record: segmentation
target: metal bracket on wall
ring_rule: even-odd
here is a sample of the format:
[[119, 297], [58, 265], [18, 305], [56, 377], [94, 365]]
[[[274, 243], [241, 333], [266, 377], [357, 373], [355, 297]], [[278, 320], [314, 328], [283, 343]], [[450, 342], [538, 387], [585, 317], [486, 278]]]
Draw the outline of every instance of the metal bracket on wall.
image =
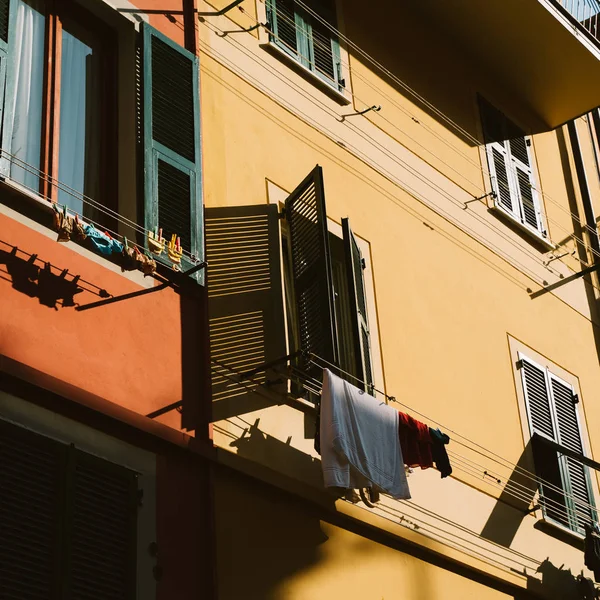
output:
[[481, 196], [474, 198], [464, 202], [463, 205], [463, 209], [465, 210], [467, 209], [469, 204], [474, 202], [483, 200], [488, 197], [493, 197], [491, 198], [496, 199], [497, 195], [495, 191], [491, 191]]
[[233, 2], [222, 9], [218, 11], [204, 12], [198, 12], [198, 17], [202, 20], [203, 17], [220, 16], [225, 14], [243, 2], [243, 0], [234, 0]]
[[[170, 287], [176, 290], [180, 288], [174, 281], [166, 280], [159, 285], [154, 287], [112, 297], [102, 300], [75, 307], [75, 311], [81, 311], [106, 305], [128, 299], [153, 293], [164, 289]], [[179, 274], [179, 281], [188, 276], [206, 267], [208, 264], [204, 261], [185, 271]]]
[[371, 111], [378, 112], [381, 110], [382, 106], [380, 105], [374, 105], [361, 111], [360, 111], [344, 115], [341, 115], [340, 122], [344, 122], [347, 117], [349, 117], [363, 115]]
[[262, 23], [258, 23], [246, 29], [230, 30], [223, 31], [216, 33], [220, 37], [225, 37], [230, 34], [243, 33], [247, 32], [251, 32], [257, 29], [261, 26], [263, 26], [263, 24]]

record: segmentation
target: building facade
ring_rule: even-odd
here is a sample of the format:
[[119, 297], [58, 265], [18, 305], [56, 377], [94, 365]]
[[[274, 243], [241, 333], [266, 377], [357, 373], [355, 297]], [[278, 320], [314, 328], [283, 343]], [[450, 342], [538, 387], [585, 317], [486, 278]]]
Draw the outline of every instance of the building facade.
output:
[[[599, 264], [600, 160], [600, 5], [594, 0], [489, 0], [485, 3], [396, 2], [374, 7], [355, 0], [178, 0], [135, 2], [124, 0], [3, 0], [0, 12], [0, 86], [3, 91], [0, 202], [0, 524], [0, 597], [13, 598], [477, 598], [591, 598], [594, 575], [584, 561], [585, 528], [597, 522], [600, 364]], [[322, 374], [324, 367], [392, 407], [448, 434], [452, 475], [443, 479], [435, 469], [409, 470], [410, 501], [325, 490], [317, 440]]]

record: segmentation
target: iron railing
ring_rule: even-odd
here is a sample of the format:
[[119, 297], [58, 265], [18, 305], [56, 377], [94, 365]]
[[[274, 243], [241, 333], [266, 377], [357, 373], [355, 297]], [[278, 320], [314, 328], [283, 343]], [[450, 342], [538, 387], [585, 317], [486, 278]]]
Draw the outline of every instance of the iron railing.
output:
[[600, 42], [600, 0], [557, 0], [560, 5], [587, 31], [597, 40]]

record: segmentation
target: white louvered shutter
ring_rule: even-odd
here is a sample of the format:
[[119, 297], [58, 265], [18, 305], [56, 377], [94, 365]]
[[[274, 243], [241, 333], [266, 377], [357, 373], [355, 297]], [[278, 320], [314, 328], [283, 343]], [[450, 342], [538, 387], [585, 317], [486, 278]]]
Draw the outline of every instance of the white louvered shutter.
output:
[[539, 205], [539, 201], [534, 183], [532, 165], [533, 164], [530, 152], [529, 140], [525, 136], [512, 138], [508, 143], [508, 147], [510, 151], [510, 160], [512, 175], [514, 182], [515, 197], [518, 198], [520, 216], [520, 220], [525, 224], [542, 233], [543, 229]]
[[488, 161], [493, 189], [496, 195], [496, 203], [504, 210], [508, 212], [516, 218], [520, 219], [519, 209], [513, 189], [512, 177], [510, 177], [511, 170], [509, 167], [510, 163], [507, 149], [504, 143], [494, 142], [486, 145], [486, 149], [488, 157]]
[[[584, 451], [573, 388], [567, 383], [549, 372], [550, 387], [553, 402], [558, 434], [558, 442], [563, 446], [583, 456]], [[595, 518], [589, 506], [593, 501], [590, 492], [590, 486], [588, 470], [586, 466], [572, 458], [559, 455], [559, 459], [565, 476], [565, 488], [568, 493], [568, 505], [573, 528], [583, 532], [583, 524]]]

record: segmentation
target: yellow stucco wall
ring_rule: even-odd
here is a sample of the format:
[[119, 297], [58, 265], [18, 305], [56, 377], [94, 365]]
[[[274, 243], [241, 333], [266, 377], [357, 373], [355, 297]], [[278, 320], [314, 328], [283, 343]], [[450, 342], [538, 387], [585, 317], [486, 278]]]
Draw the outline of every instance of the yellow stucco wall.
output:
[[[413, 408], [515, 464], [521, 459], [525, 446], [509, 337], [522, 342], [577, 378], [582, 398], [580, 406], [594, 455], [600, 456], [600, 408], [594, 399], [600, 386], [599, 350], [600, 330], [593, 290], [580, 280], [532, 301], [528, 293], [582, 268], [575, 255], [544, 265], [551, 249], [510, 226], [480, 201], [463, 210], [462, 202], [490, 190], [484, 152], [398, 88], [389, 84], [351, 52], [349, 60], [355, 109], [363, 109], [357, 99], [384, 106], [382, 111], [341, 125], [334, 116], [354, 111], [352, 105], [342, 107], [259, 46], [256, 37], [221, 38], [214, 33], [233, 24], [224, 17], [200, 27], [205, 206], [210, 207], [268, 203], [267, 181], [290, 192], [318, 162], [323, 168], [328, 217], [337, 223], [347, 215], [356, 234], [369, 245], [370, 289], [379, 335], [373, 344], [384, 375], [376, 384]], [[256, 500], [243, 484], [236, 493], [224, 476], [217, 484], [218, 531], [223, 541], [219, 551], [242, 567], [244, 576], [226, 582], [222, 597], [241, 597], [245, 576], [255, 582], [261, 563], [250, 549], [255, 538], [265, 538], [265, 566], [281, 559], [280, 572], [265, 598], [334, 598], [339, 580], [355, 598], [441, 598], [450, 586], [459, 598], [496, 598], [502, 594], [330, 524], [315, 519], [304, 529], [300, 505], [290, 508], [286, 501]], [[477, 138], [481, 139], [476, 93], [491, 90], [490, 74], [482, 74], [447, 40], [431, 32], [415, 15], [394, 21], [394, 36], [370, 37], [372, 15], [365, 15], [357, 1], [343, 5], [344, 31]], [[284, 404], [215, 423], [215, 444], [319, 487], [318, 465], [302, 412]], [[535, 134], [533, 147], [549, 235], [558, 255], [575, 250], [573, 212], [582, 210], [566, 129]], [[439, 498], [427, 507], [480, 534], [493, 511], [511, 469], [500, 469], [500, 486], [457, 467], [450, 483], [416, 472], [409, 481], [424, 499]], [[514, 539], [519, 551], [541, 562], [547, 557], [578, 572], [584, 567], [581, 550], [540, 532], [534, 526], [541, 516], [519, 516]], [[311, 530], [330, 539], [287, 563], [278, 550], [288, 543], [302, 546]], [[529, 109], [513, 97], [503, 108], [524, 125]], [[234, 443], [258, 419], [255, 443]], [[485, 461], [461, 447], [455, 440], [450, 448], [486, 465]], [[591, 143], [583, 140], [584, 159], [592, 165]], [[597, 177], [590, 177], [596, 202], [599, 196]], [[286, 539], [285, 524], [293, 520], [293, 530]], [[258, 1], [255, 14], [264, 14], [264, 5]], [[578, 125], [582, 139], [588, 129]]]

